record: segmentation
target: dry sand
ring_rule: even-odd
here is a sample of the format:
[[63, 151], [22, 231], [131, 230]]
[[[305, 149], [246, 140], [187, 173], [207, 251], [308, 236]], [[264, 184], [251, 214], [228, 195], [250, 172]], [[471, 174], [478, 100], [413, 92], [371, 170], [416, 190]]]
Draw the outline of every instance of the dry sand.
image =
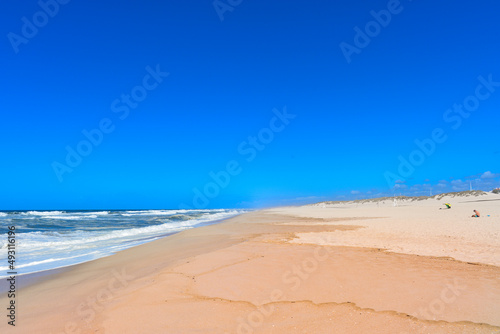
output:
[[[356, 215], [359, 219], [352, 223], [363, 228], [348, 232], [337, 232], [316, 234], [312, 233], [300, 233], [294, 242], [380, 248], [400, 253], [448, 257], [467, 262], [475, 262], [500, 266], [500, 195], [484, 193], [480, 196], [455, 197], [445, 196], [440, 199], [416, 200], [396, 200], [396, 207], [393, 200], [378, 202], [355, 203], [331, 205], [320, 204], [311, 206], [269, 210], [267, 211], [303, 217], [312, 217], [328, 219]], [[482, 214], [480, 219], [471, 218], [476, 208]], [[444, 203], [450, 203], [453, 209], [445, 209]], [[379, 217], [379, 219], [362, 219], [365, 217]]]
[[[395, 208], [392, 201], [377, 203], [353, 203], [270, 209], [239, 216], [220, 224], [188, 230], [102, 259], [76, 266], [56, 275], [43, 277], [38, 283], [22, 289], [19, 294], [16, 327], [7, 326], [4, 319], [0, 325], [0, 333], [298, 333], [500, 333], [500, 270], [499, 265], [500, 195], [419, 201], [400, 201]], [[453, 203], [452, 210], [437, 210], [445, 202]], [[484, 216], [478, 219], [470, 218], [474, 208]], [[2, 295], [0, 305], [6, 305], [7, 299]]]

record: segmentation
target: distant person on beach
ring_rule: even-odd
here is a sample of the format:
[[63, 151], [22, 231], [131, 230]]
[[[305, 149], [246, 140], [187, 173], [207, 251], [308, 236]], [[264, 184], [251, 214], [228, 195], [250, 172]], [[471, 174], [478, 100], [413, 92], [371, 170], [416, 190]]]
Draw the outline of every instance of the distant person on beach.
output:
[[440, 208], [440, 210], [443, 209], [451, 209], [451, 204], [449, 203], [445, 203], [443, 204], [447, 207], [445, 208]]
[[475, 214], [471, 216], [474, 217], [480, 217], [480, 213], [476, 210], [473, 210]]

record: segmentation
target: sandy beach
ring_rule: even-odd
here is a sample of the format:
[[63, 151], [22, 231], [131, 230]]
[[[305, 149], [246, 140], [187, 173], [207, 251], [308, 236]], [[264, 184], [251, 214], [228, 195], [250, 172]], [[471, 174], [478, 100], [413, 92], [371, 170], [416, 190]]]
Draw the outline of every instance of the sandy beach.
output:
[[[0, 333], [284, 333], [500, 333], [500, 195], [488, 193], [476, 196], [437, 197], [423, 200], [396, 200], [319, 203], [315, 205], [269, 209], [244, 214], [218, 224], [192, 229], [97, 260], [74, 266], [56, 274], [42, 277], [36, 283], [21, 289], [18, 294], [16, 327], [8, 326], [5, 317], [0, 326]], [[4, 314], [8, 299], [3, 294], [0, 299]], [[474, 208], [481, 213], [481, 218], [471, 218]], [[444, 209], [444, 202], [452, 203], [452, 209]]]
[[36, 0], [30, 1], [3, 1], [2, 108], [0, 183], [0, 334], [500, 334], [500, 69], [500, 1], [294, 1], [105, 1]]

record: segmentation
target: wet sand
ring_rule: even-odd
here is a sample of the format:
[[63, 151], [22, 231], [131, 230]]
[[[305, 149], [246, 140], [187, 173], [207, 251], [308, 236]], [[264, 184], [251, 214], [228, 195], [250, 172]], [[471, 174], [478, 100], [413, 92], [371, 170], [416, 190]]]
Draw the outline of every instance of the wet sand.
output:
[[[189, 230], [94, 261], [72, 267], [19, 290], [16, 327], [7, 326], [5, 319], [0, 325], [0, 333], [428, 333], [500, 333], [500, 267], [490, 264], [499, 254], [483, 254], [499, 246], [487, 236], [482, 244], [480, 234], [498, 231], [500, 212], [488, 200], [471, 204], [490, 212], [490, 219], [455, 221], [442, 216], [440, 228], [430, 229], [423, 222], [420, 227], [428, 232], [415, 233], [414, 220], [426, 221], [425, 208], [437, 209], [435, 205], [408, 204], [398, 207], [375, 205], [346, 205], [342, 208], [311, 206], [273, 209], [244, 214], [219, 224]], [[456, 234], [446, 235], [447, 225], [454, 224], [463, 233], [469, 228], [469, 235], [462, 239], [472, 261], [459, 260], [447, 254], [448, 248], [435, 254], [425, 254], [429, 234], [444, 245], [451, 236], [454, 244], [461, 241]], [[413, 246], [398, 252], [391, 248], [405, 243], [402, 239], [392, 238], [391, 227], [396, 235], [407, 231]], [[387, 247], [376, 247], [384, 238], [388, 238]], [[7, 305], [7, 296], [1, 296], [0, 305]], [[415, 210], [419, 211], [413, 219], [405, 219]], [[367, 229], [375, 232], [368, 238], [365, 234]], [[479, 224], [491, 224], [487, 229]], [[428, 223], [437, 215], [433, 212]]]

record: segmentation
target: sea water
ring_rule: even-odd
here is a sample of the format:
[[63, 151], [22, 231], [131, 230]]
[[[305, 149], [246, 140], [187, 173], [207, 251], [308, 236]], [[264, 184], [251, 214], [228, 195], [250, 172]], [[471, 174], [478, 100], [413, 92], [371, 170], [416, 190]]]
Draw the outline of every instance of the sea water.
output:
[[0, 278], [7, 277], [8, 268], [7, 255], [8, 242], [7, 235], [10, 226], [14, 226], [16, 234], [16, 257], [15, 262], [18, 275], [33, 273], [67, 266], [89, 261], [110, 255], [118, 251], [151, 241], [173, 233], [198, 226], [212, 223], [245, 212], [245, 210], [216, 209], [218, 210], [144, 210], [122, 211], [0, 211]]

